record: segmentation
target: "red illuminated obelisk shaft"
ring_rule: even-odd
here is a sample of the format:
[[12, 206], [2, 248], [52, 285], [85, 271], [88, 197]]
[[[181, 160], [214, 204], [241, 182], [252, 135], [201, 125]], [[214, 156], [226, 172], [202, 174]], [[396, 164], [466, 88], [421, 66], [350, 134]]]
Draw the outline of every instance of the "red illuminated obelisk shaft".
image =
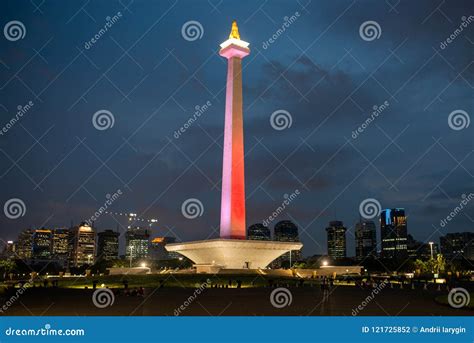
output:
[[232, 26], [232, 30], [228, 40], [221, 45], [220, 55], [228, 59], [226, 91], [225, 124], [224, 135], [223, 160], [222, 190], [221, 201], [221, 217], [220, 238], [242, 239], [246, 238], [245, 182], [244, 171], [244, 150], [243, 127], [242, 94], [242, 71], [241, 60], [251, 52], [248, 48], [248, 43], [241, 41], [235, 20]]

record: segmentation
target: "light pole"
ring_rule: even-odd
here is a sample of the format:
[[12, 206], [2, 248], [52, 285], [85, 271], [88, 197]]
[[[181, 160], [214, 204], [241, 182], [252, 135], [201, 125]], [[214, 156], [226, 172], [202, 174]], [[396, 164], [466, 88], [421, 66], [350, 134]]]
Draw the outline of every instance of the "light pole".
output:
[[133, 246], [131, 245], [129, 246], [130, 254], [130, 268], [132, 268], [133, 251]]
[[431, 255], [431, 259], [433, 259], [433, 246], [434, 242], [429, 242]]

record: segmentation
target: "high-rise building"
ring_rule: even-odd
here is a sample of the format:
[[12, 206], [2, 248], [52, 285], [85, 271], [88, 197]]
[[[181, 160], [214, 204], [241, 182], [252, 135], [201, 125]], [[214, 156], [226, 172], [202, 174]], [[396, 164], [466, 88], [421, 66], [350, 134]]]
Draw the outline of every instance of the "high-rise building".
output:
[[459, 232], [457, 233], [448, 233], [444, 236], [440, 237], [441, 253], [448, 259], [457, 259], [464, 258], [470, 260], [474, 260], [474, 232]]
[[19, 234], [18, 239], [15, 245], [15, 248], [16, 256], [21, 259], [29, 259], [32, 257], [33, 245], [33, 230], [31, 229], [26, 229]]
[[[282, 242], [300, 242], [299, 237], [298, 228], [292, 221], [288, 220], [283, 220], [275, 224], [274, 231], [274, 240]], [[290, 267], [297, 261], [301, 259], [302, 255], [301, 253], [301, 249], [297, 250], [292, 250], [289, 252], [282, 255], [273, 262], [272, 265], [274, 267], [278, 267], [285, 266], [289, 262], [291, 262], [289, 266]]]
[[376, 249], [377, 245], [376, 236], [376, 226], [373, 221], [369, 221], [362, 220], [355, 224], [356, 255], [356, 258], [360, 260], [364, 259], [368, 257], [375, 257], [377, 253]]
[[166, 244], [176, 243], [175, 237], [156, 237], [151, 240], [150, 244], [149, 257], [156, 261], [160, 261], [177, 259], [183, 256], [178, 253], [174, 252], [168, 252], [165, 248]]
[[408, 256], [407, 249], [407, 222], [404, 208], [396, 208], [394, 209], [386, 209], [381, 212], [380, 219], [381, 235], [382, 257], [387, 258], [405, 258]]
[[271, 233], [269, 228], [263, 224], [261, 223], [257, 223], [250, 226], [247, 231], [247, 239], [250, 240], [259, 240], [270, 241], [271, 239]]
[[92, 227], [85, 223], [81, 223], [80, 225], [73, 228], [72, 231], [72, 237], [71, 241], [72, 253], [71, 259], [74, 266], [78, 267], [86, 264], [90, 265], [94, 263], [95, 251], [95, 232]]
[[288, 220], [284, 220], [277, 223], [274, 228], [274, 233], [275, 241], [292, 242], [299, 242], [299, 238], [298, 229], [296, 225], [292, 222]]
[[129, 227], [126, 232], [126, 257], [130, 259], [139, 258], [148, 258], [149, 248], [150, 230], [145, 228], [139, 227]]
[[97, 239], [97, 260], [113, 260], [118, 258], [119, 252], [119, 238], [120, 234], [118, 232], [111, 230], [106, 230], [97, 234], [98, 238]]
[[4, 242], [2, 254], [2, 257], [7, 258], [14, 258], [15, 250], [15, 246], [13, 241], [6, 241], [8, 242]]
[[409, 257], [413, 259], [419, 259], [428, 260], [432, 257], [435, 258], [439, 252], [439, 248], [437, 244], [433, 242], [429, 243], [425, 243], [420, 241], [415, 240], [409, 233], [407, 236], [407, 252]]
[[52, 257], [55, 259], [67, 260], [70, 256], [70, 252], [69, 248], [70, 246], [69, 242], [71, 238], [71, 233], [69, 229], [61, 228], [55, 228], [52, 233]]
[[346, 248], [346, 230], [347, 230], [344, 226], [342, 221], [331, 221], [326, 229], [327, 233], [327, 244], [328, 254], [331, 258], [335, 259], [339, 259], [347, 257]]
[[36, 259], [47, 259], [51, 257], [52, 249], [52, 230], [43, 228], [41, 229], [37, 229], [33, 231], [32, 257]]

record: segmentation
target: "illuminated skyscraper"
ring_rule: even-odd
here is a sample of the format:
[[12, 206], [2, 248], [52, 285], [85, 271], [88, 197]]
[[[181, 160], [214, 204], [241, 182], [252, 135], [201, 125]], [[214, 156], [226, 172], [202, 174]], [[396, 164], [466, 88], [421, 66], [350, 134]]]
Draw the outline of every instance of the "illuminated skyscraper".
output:
[[82, 224], [73, 228], [72, 231], [71, 247], [72, 249], [72, 261], [73, 265], [77, 267], [86, 264], [90, 265], [94, 263], [95, 251], [95, 232], [93, 228], [85, 223]]
[[149, 255], [150, 258], [154, 260], [159, 261], [175, 259], [182, 257], [181, 255], [175, 252], [168, 252], [165, 248], [166, 244], [176, 243], [174, 242], [176, 241], [175, 237], [156, 237], [151, 240]]
[[129, 227], [126, 232], [126, 257], [129, 259], [144, 258], [148, 257], [149, 250], [150, 230], [145, 228], [137, 227]]
[[331, 258], [335, 259], [339, 259], [347, 257], [346, 248], [346, 230], [347, 230], [344, 226], [342, 221], [331, 221], [326, 229], [327, 233], [327, 244], [328, 254]]
[[277, 223], [274, 228], [274, 233], [275, 241], [288, 242], [299, 242], [299, 238], [298, 229], [296, 225], [292, 222], [288, 220], [284, 220]]
[[356, 258], [360, 260], [366, 258], [370, 256], [375, 257], [377, 253], [376, 248], [377, 244], [376, 237], [376, 224], [372, 221], [362, 221], [362, 220], [355, 224], [356, 253]]
[[69, 258], [70, 251], [69, 250], [69, 246], [70, 246], [69, 242], [71, 238], [71, 233], [69, 229], [62, 228], [58, 228], [53, 230], [52, 235], [53, 235], [52, 242], [52, 255], [54, 259], [65, 259]]
[[440, 237], [441, 253], [445, 255], [447, 259], [461, 259], [474, 260], [474, 232], [459, 232], [455, 233], [448, 233], [444, 236]]
[[119, 238], [120, 234], [112, 230], [106, 230], [97, 234], [97, 260], [111, 260], [118, 259], [119, 251]]
[[19, 234], [18, 239], [15, 245], [15, 250], [16, 256], [21, 259], [28, 259], [32, 257], [33, 243], [33, 230], [29, 229], [26, 229]]
[[381, 234], [382, 256], [384, 258], [405, 258], [408, 256], [407, 249], [407, 223], [404, 208], [396, 208], [394, 209], [386, 209], [381, 212], [380, 219]]
[[38, 229], [34, 230], [33, 234], [32, 257], [36, 259], [47, 259], [51, 257], [52, 249], [52, 230], [41, 228], [43, 229]]
[[259, 240], [270, 241], [271, 239], [271, 233], [269, 228], [264, 225], [260, 223], [257, 223], [250, 226], [247, 231], [247, 239], [250, 240]]
[[[283, 220], [275, 224], [274, 231], [274, 240], [281, 242], [300, 242], [298, 228], [292, 221], [288, 220]], [[301, 249], [296, 249], [282, 255], [272, 263], [272, 268], [285, 267], [289, 267], [302, 258]]]

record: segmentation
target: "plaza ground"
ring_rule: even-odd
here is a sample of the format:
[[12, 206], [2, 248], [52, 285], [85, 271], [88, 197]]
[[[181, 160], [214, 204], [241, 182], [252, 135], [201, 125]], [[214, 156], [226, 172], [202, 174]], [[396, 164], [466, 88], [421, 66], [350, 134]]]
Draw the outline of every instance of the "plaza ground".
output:
[[[40, 287], [30, 288], [22, 295], [5, 311], [2, 315], [39, 316], [70, 315], [123, 315], [143, 316], [153, 315], [174, 316], [179, 308], [180, 315], [189, 316], [251, 316], [256, 315], [281, 316], [299, 316], [303, 315], [318, 316], [351, 316], [355, 314], [362, 316], [473, 316], [474, 312], [472, 308], [455, 309], [434, 300], [447, 295], [447, 290], [438, 291], [435, 287], [429, 290], [391, 287], [387, 286], [371, 299], [367, 300], [373, 294], [371, 289], [364, 289], [356, 286], [338, 285], [326, 292], [326, 297], [318, 285], [309, 283], [302, 286], [293, 280], [280, 280], [271, 287], [249, 287], [250, 284], [241, 280], [243, 288], [236, 288], [236, 279], [233, 280], [233, 288], [204, 288], [196, 296], [197, 278], [207, 280], [204, 275], [196, 275], [193, 279], [173, 281], [186, 286], [171, 286], [168, 282], [160, 287], [148, 287], [144, 284], [145, 289], [144, 296], [125, 296], [119, 281], [111, 285], [116, 293], [113, 305], [102, 309], [95, 306], [92, 301], [93, 288], [84, 289], [78, 279], [75, 285], [56, 288], [46, 288]], [[288, 288], [291, 293], [292, 301], [290, 305], [282, 308], [275, 308], [270, 301], [271, 292], [278, 286]], [[142, 279], [130, 278], [129, 288], [137, 287]], [[1, 299], [2, 304], [6, 302], [8, 296], [4, 293]], [[195, 282], [195, 286], [186, 287]], [[224, 282], [219, 286], [225, 287]]]

